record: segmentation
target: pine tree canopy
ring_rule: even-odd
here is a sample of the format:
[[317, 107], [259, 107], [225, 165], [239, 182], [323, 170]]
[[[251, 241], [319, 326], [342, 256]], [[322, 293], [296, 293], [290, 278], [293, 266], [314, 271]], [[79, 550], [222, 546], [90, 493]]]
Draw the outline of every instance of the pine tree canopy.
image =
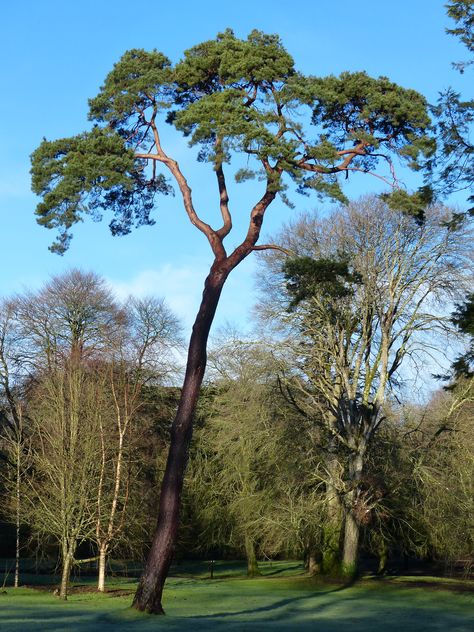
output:
[[246, 39], [238, 39], [230, 29], [186, 51], [181, 61], [174, 65], [160, 52], [135, 49], [126, 52], [108, 75], [97, 96], [89, 100], [92, 129], [74, 137], [50, 141], [45, 139], [32, 155], [32, 189], [43, 198], [36, 210], [39, 224], [58, 230], [59, 236], [52, 249], [61, 253], [68, 247], [71, 227], [88, 214], [100, 219], [102, 211], [112, 211], [111, 230], [117, 234], [128, 233], [134, 225], [151, 224], [157, 193], [170, 194], [172, 189], [161, 168], [181, 187], [177, 164], [161, 145], [160, 126], [165, 120], [198, 147], [198, 160], [211, 163], [218, 176], [237, 153], [249, 159], [249, 168], [235, 173], [236, 181], [262, 176], [270, 189], [286, 198], [284, 191], [292, 182], [298, 192], [312, 191], [344, 200], [337, 176], [352, 171], [372, 171], [381, 163], [390, 163], [395, 156], [416, 170], [434, 151], [426, 100], [417, 92], [400, 87], [384, 77], [372, 78], [363, 72], [344, 73], [339, 77], [304, 76], [295, 69], [293, 60], [277, 36], [253, 30]]
[[[446, 29], [449, 34], [459, 37], [460, 41], [465, 45], [470, 53], [474, 53], [474, 0], [452, 0], [446, 4], [448, 16], [454, 20], [456, 24], [455, 28]], [[472, 64], [472, 60], [465, 62], [459, 62], [454, 65], [463, 73], [466, 66]]]

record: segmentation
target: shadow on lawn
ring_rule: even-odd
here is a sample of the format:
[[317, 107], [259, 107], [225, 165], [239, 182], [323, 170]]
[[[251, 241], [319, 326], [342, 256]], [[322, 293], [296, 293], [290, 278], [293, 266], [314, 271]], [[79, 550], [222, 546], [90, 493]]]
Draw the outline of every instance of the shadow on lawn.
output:
[[[229, 612], [222, 612], [209, 615], [209, 614], [192, 616], [193, 619], [216, 619], [230, 617], [238, 617], [244, 615], [254, 615], [260, 613], [274, 611], [289, 605], [292, 604], [300, 603], [309, 599], [314, 600], [316, 593], [308, 592], [305, 594], [280, 600], [264, 606]], [[326, 591], [321, 591], [317, 593], [318, 597], [343, 591], [350, 587], [354, 582], [351, 582]], [[326, 603], [316, 607], [312, 612], [319, 612], [326, 607], [331, 605], [331, 603]]]
[[[462, 614], [427, 608], [415, 602], [406, 602], [402, 608], [390, 602], [368, 599], [357, 595], [344, 593], [348, 586], [339, 586], [332, 589], [310, 592], [279, 600], [260, 607], [243, 608], [237, 611], [202, 615], [178, 614], [177, 609], [164, 618], [138, 614], [130, 608], [121, 606], [105, 612], [96, 608], [78, 608], [76, 604], [63, 604], [52, 600], [42, 604], [23, 604], [20, 608], [12, 603], [0, 610], [0, 625], [2, 632], [27, 632], [35, 630], [78, 632], [155, 632], [159, 630], [173, 632], [242, 632], [259, 632], [269, 630], [273, 632], [330, 632], [379, 632], [381, 628], [386, 632], [431, 632], [435, 630], [449, 630], [453, 632], [470, 632], [472, 620], [468, 620], [467, 611]], [[336, 607], [342, 602], [352, 603], [342, 611]]]
[[262, 574], [263, 577], [269, 577], [277, 575], [284, 573], [288, 573], [288, 571], [296, 570], [301, 570], [303, 574], [304, 571], [301, 564], [294, 564], [296, 565], [282, 567], [269, 570], [265, 569]]

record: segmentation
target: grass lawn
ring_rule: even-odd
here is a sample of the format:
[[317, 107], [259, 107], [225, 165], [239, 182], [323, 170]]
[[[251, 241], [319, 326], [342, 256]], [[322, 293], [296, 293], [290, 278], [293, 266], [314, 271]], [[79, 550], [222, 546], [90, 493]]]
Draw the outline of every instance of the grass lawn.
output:
[[109, 631], [157, 631], [197, 632], [210, 630], [220, 632], [269, 630], [295, 632], [362, 632], [379, 631], [424, 632], [442, 630], [452, 632], [472, 632], [474, 628], [474, 590], [472, 586], [443, 580], [442, 586], [436, 585], [433, 578], [417, 579], [401, 578], [380, 581], [366, 580], [349, 587], [318, 583], [301, 575], [299, 564], [275, 563], [264, 565], [265, 577], [251, 580], [242, 578], [240, 565], [224, 564], [217, 566], [214, 580], [208, 579], [207, 569], [197, 566], [175, 567], [173, 577], [168, 581], [164, 601], [167, 617], [155, 617], [138, 613], [129, 608], [136, 581], [125, 578], [112, 578], [108, 584], [109, 592], [101, 596], [89, 590], [94, 585], [90, 578], [77, 582], [67, 602], [61, 602], [51, 593], [51, 587], [5, 589], [6, 593], [0, 594], [0, 632], [27, 632], [31, 630], [82, 632]]

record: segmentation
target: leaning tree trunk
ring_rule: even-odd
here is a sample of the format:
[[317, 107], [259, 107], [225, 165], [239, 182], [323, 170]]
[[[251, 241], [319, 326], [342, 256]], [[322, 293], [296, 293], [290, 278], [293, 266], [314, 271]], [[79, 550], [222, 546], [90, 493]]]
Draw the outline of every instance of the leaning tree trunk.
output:
[[205, 370], [207, 358], [207, 340], [223, 286], [229, 271], [220, 270], [216, 263], [206, 280], [201, 303], [193, 328], [189, 346], [185, 377], [177, 412], [171, 430], [171, 440], [164, 477], [162, 481], [157, 524], [148, 558], [132, 606], [139, 610], [154, 614], [164, 614], [162, 603], [162, 593], [171, 562], [178, 529], [182, 490], [192, 433], [193, 418]]

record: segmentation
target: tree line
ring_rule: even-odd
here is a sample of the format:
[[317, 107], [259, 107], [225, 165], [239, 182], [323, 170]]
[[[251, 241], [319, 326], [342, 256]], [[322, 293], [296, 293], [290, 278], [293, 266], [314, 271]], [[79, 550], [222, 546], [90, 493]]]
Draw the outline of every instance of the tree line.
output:
[[[287, 226], [277, 238], [283, 249], [264, 255], [258, 318], [273, 334], [248, 340], [229, 334], [214, 343], [210, 356], [210, 372], [198, 405], [196, 434], [190, 452], [179, 549], [182, 555], [222, 557], [245, 555], [250, 575], [258, 574], [258, 558], [280, 556], [305, 557], [309, 572], [344, 578], [356, 576], [360, 551], [379, 557], [379, 572], [385, 571], [391, 557], [407, 554], [469, 568], [472, 563], [474, 514], [472, 481], [474, 472], [472, 375], [460, 375], [423, 406], [412, 394], [417, 380], [446, 358], [446, 348], [458, 339], [457, 328], [472, 273], [469, 263], [472, 236], [469, 221], [452, 223], [452, 210], [440, 204], [426, 208], [423, 224], [377, 197], [366, 197], [325, 214], [305, 214]], [[0, 332], [0, 372], [2, 403], [2, 476], [6, 518], [17, 526], [17, 584], [20, 550], [57, 554], [61, 568], [60, 596], [65, 597], [73, 565], [95, 560], [98, 571], [98, 590], [105, 590], [106, 559], [116, 554], [141, 560], [150, 545], [154, 501], [170, 439], [170, 424], [181, 392], [176, 386], [182, 342], [179, 322], [163, 301], [149, 298], [118, 303], [102, 279], [93, 274], [74, 270], [47, 283], [42, 289], [2, 301]]]

